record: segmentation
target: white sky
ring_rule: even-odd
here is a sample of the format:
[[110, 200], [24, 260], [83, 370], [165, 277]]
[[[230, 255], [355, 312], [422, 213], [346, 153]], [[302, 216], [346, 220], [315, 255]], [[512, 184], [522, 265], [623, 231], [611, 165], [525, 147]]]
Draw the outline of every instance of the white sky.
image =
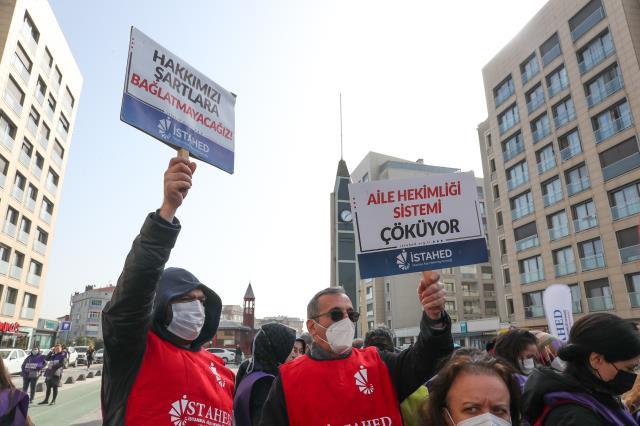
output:
[[84, 82], [52, 248], [41, 317], [52, 318], [68, 313], [70, 294], [89, 284], [103, 285], [116, 282], [127, 252], [147, 213], [159, 206], [162, 195], [162, 174], [172, 153], [167, 147], [118, 120], [130, 25], [135, 26], [238, 96], [236, 111], [236, 172], [232, 177], [201, 162], [194, 178], [194, 186], [178, 215], [184, 227], [168, 265], [186, 268], [220, 294], [224, 304], [240, 304], [249, 280], [254, 284], [257, 317], [277, 314], [304, 317], [307, 301], [316, 291], [329, 285], [330, 261], [329, 199], [339, 158], [339, 92], [343, 98], [344, 157], [351, 172], [369, 150], [413, 160], [421, 157], [429, 164], [457, 167], [483, 175], [475, 126], [487, 117], [481, 69], [546, 2], [541, 0], [429, 1], [208, 1], [192, 2], [144, 1], [76, 2], [50, 0], [84, 77]]

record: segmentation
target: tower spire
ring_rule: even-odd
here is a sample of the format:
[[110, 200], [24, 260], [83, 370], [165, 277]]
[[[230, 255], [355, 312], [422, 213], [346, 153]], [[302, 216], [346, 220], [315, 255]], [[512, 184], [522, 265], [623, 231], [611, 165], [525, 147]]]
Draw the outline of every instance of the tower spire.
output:
[[342, 109], [341, 92], [339, 96], [340, 102], [340, 144], [341, 156], [340, 158], [342, 161], [343, 157], [343, 142], [342, 123]]

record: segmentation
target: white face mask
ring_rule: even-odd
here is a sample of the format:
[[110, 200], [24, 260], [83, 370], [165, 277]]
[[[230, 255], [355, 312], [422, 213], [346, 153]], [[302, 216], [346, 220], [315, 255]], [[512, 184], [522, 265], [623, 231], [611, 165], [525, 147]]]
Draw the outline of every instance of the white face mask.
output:
[[533, 358], [529, 358], [522, 360], [521, 358], [520, 362], [520, 366], [523, 372], [528, 375], [529, 374], [534, 370], [535, 366], [535, 364]]
[[550, 364], [550, 365], [552, 369], [557, 371], [562, 372], [566, 369], [566, 362], [559, 357], [555, 357]]
[[326, 329], [326, 336], [328, 340], [317, 337], [329, 344], [333, 352], [339, 355], [348, 351], [351, 347], [355, 332], [355, 327], [353, 322], [348, 318], [343, 319], [334, 323], [327, 328], [316, 322], [317, 324]]
[[204, 307], [201, 301], [197, 300], [181, 303], [175, 303], [171, 305], [173, 314], [173, 318], [167, 328], [171, 333], [180, 338], [187, 341], [193, 341], [198, 337], [204, 324], [205, 318]]
[[457, 426], [510, 426], [511, 422], [498, 417], [493, 414], [489, 412], [467, 419], [457, 423], [454, 422], [448, 410], [446, 410], [448, 416], [451, 422], [452, 423]]

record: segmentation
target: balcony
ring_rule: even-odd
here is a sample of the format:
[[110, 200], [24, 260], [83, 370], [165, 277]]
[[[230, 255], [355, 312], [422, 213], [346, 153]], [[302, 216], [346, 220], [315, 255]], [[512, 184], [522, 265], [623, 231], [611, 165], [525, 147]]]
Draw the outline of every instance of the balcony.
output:
[[511, 210], [512, 218], [514, 221], [525, 216], [530, 214], [534, 212], [534, 207], [533, 203], [530, 203], [522, 207], [515, 209]]
[[29, 272], [27, 276], [27, 283], [33, 286], [37, 287], [39, 286], [41, 277], [35, 273]]
[[629, 294], [630, 304], [632, 308], [636, 308], [640, 307], [640, 292], [630, 292]]
[[28, 168], [30, 164], [31, 160], [31, 158], [29, 154], [22, 150], [21, 149], [19, 157], [19, 161], [25, 166]]
[[529, 176], [520, 174], [515, 176], [507, 181], [507, 184], [508, 190], [512, 190], [520, 186], [529, 181]]
[[4, 226], [3, 228], [3, 232], [13, 238], [15, 238], [16, 233], [17, 229], [16, 225], [8, 221], [6, 221]]
[[563, 199], [563, 194], [562, 190], [558, 190], [558, 191], [548, 193], [543, 195], [543, 199], [544, 207], [548, 207], [555, 204]]
[[562, 162], [568, 161], [570, 159], [582, 152], [580, 144], [571, 144], [565, 148], [560, 151], [560, 155]]
[[33, 308], [23, 307], [21, 311], [20, 317], [24, 319], [31, 320], [34, 318], [35, 314], [35, 309]]
[[530, 114], [535, 111], [543, 105], [544, 105], [545, 101], [544, 96], [538, 96], [533, 99], [527, 103], [527, 109], [529, 114]]
[[9, 303], [5, 303], [2, 308], [1, 314], [6, 316], [10, 316], [10, 317], [14, 316], [15, 312], [15, 304]]
[[533, 140], [534, 144], [538, 143], [540, 141], [545, 137], [551, 133], [550, 124], [546, 124], [542, 126], [544, 127], [539, 128], [534, 131], [532, 131]]
[[610, 56], [616, 51], [612, 44], [611, 47], [606, 48], [599, 48], [588, 57], [584, 59], [579, 64], [580, 73], [584, 74], [589, 71], [602, 62]]
[[34, 251], [44, 256], [45, 254], [46, 256], [46, 251], [47, 247], [46, 244], [45, 244], [40, 241], [36, 239], [35, 241], [34, 239], [33, 247]]
[[517, 252], [520, 252], [526, 250], [530, 248], [538, 247], [539, 245], [539, 239], [537, 235], [533, 235], [517, 241], [516, 242], [516, 248]]
[[38, 136], [38, 142], [42, 147], [46, 149], [48, 146], [48, 139], [46, 135], [41, 131]]
[[4, 260], [0, 260], [0, 274], [6, 275], [8, 271], [9, 266], [8, 262]]
[[614, 220], [622, 219], [623, 218], [636, 214], [640, 212], [640, 199], [635, 199], [637, 200], [623, 204], [616, 205], [611, 207], [612, 215]]
[[499, 130], [501, 135], [505, 133], [519, 123], [519, 120], [507, 120], [500, 123], [499, 124]]
[[609, 123], [608, 125], [601, 127], [594, 131], [595, 138], [597, 144], [628, 128], [633, 125], [633, 121], [631, 115], [627, 113], [628, 114], [623, 115]]
[[540, 174], [545, 173], [545, 172], [555, 168], [556, 166], [556, 162], [555, 157], [551, 157], [542, 161], [537, 164], [538, 172]]
[[605, 259], [603, 253], [596, 253], [596, 254], [580, 258], [581, 266], [582, 271], [584, 272], [596, 269], [600, 269], [605, 267]]
[[20, 100], [14, 98], [14, 96], [7, 90], [5, 90], [4, 97], [4, 98], [6, 102], [15, 112], [18, 116], [20, 116], [22, 111], [22, 106]]
[[605, 181], [607, 181], [637, 168], [640, 167], [640, 152], [636, 152], [630, 155], [611, 164], [607, 166], [602, 169], [603, 176]]
[[569, 111], [571, 112], [565, 112], [554, 117], [554, 121], [556, 129], [558, 129], [562, 127], [570, 122], [575, 119], [576, 115], [574, 111]]
[[28, 243], [29, 235], [28, 233], [22, 230], [20, 230], [17, 237], [18, 241], [26, 245]]
[[52, 219], [52, 215], [46, 211], [47, 210], [43, 208], [40, 213], [40, 218], [44, 221], [49, 224], [51, 224]]
[[31, 167], [31, 171], [32, 175], [36, 178], [37, 181], [39, 181], [42, 174], [42, 169], [34, 162], [33, 166]]
[[45, 109], [45, 113], [49, 120], [53, 121], [54, 112], [56, 112], [48, 106]]
[[549, 229], [549, 232], [550, 240], [553, 241], [563, 238], [569, 235], [569, 229], [568, 225], [563, 225], [565, 226], [560, 226], [552, 228]]
[[1, 134], [0, 135], [0, 140], [7, 150], [11, 151], [13, 148], [14, 142], [15, 142], [13, 138], [9, 133], [5, 132]]
[[32, 119], [30, 118], [27, 123], [27, 128], [33, 136], [37, 135], [38, 128], [34, 121], [30, 120]]
[[51, 194], [55, 196], [58, 188], [57, 185], [52, 182], [48, 180], [47, 181], [45, 186], [47, 191]]
[[597, 216], [593, 215], [591, 216], [587, 216], [575, 219], [573, 222], [575, 232], [578, 232], [596, 227], [598, 225]]
[[509, 90], [505, 91], [501, 93], [498, 93], [498, 95], [495, 99], [495, 107], [497, 108], [514, 94], [515, 92], [512, 82], [509, 85]]
[[496, 292], [494, 291], [484, 291], [483, 295], [484, 295], [485, 298], [491, 298], [496, 297]]
[[640, 244], [621, 248], [619, 250], [622, 263], [627, 263], [635, 261], [640, 260]]
[[623, 83], [621, 78], [618, 76], [612, 80], [605, 84], [603, 89], [600, 91], [593, 92], [587, 97], [587, 101], [589, 108], [590, 108], [600, 103], [610, 96], [618, 91], [623, 87]]
[[568, 81], [564, 79], [564, 81], [561, 80], [557, 82], [548, 87], [548, 95], [550, 98], [554, 96], [569, 87]]
[[61, 156], [56, 152], [54, 151], [51, 156], [51, 158], [55, 164], [59, 166], [60, 167], [62, 167], [63, 160]]
[[479, 297], [480, 295], [478, 291], [476, 290], [463, 290], [463, 296], [468, 297]]
[[576, 273], [576, 264], [574, 263], [562, 263], [554, 265], [555, 273], [556, 277], [559, 277]]
[[18, 279], [18, 280], [21, 279], [23, 268], [15, 265], [12, 265], [10, 269], [9, 277], [10, 275], [10, 277]]
[[533, 271], [522, 273], [520, 274], [520, 278], [521, 284], [526, 284], [530, 283], [544, 280], [544, 274], [543, 270], [535, 270], [537, 271]]
[[41, 91], [36, 88], [35, 94], [34, 95], [37, 101], [42, 106], [45, 98], [45, 96]]
[[611, 296], [601, 296], [595, 297], [587, 298], [588, 305], [590, 313], [591, 312], [604, 311], [613, 309], [613, 302]]
[[27, 198], [25, 201], [25, 205], [29, 210], [33, 212], [35, 209], [36, 202], [33, 198], [29, 197], [27, 197]]
[[63, 127], [62, 125], [58, 125], [57, 128], [57, 133], [60, 135], [62, 139], [66, 141], [66, 140], [68, 136], [68, 130]]
[[35, 52], [37, 48], [37, 43], [34, 39], [32, 35], [31, 30], [28, 26], [23, 26], [20, 32], [20, 38], [22, 43], [29, 49], [30, 53], [35, 53]]
[[529, 307], [524, 307], [525, 319], [534, 318], [544, 317], [544, 307], [542, 306], [527, 306]]
[[540, 69], [536, 61], [535, 64], [531, 69], [524, 70], [526, 71], [522, 73], [522, 84], [524, 85], [535, 76], [539, 73]]
[[556, 58], [561, 55], [561, 51], [560, 46], [561, 45], [557, 44], [542, 56], [542, 60], [543, 66], [547, 66], [549, 64]]
[[602, 8], [603, 7], [599, 7], [582, 22], [574, 28], [571, 32], [571, 37], [574, 42], [577, 40], [592, 28], [600, 21], [604, 18], [604, 12]]
[[590, 188], [590, 182], [588, 178], [589, 177], [584, 177], [576, 182], [568, 183], [567, 186], [568, 195], [571, 196]]
[[503, 153], [503, 158], [504, 162], [506, 162], [510, 160], [519, 154], [523, 152], [524, 152], [524, 145], [523, 143], [519, 143], [517, 144], [516, 144], [512, 147], [507, 147], [507, 148]]
[[28, 69], [26, 69], [22, 63], [18, 58], [18, 57], [14, 55], [12, 63], [13, 67], [16, 72], [20, 77], [25, 84], [29, 84], [28, 83], [30, 77], [30, 73]]
[[15, 185], [14, 185], [11, 192], [12, 196], [18, 200], [18, 201], [22, 202], [22, 201], [24, 197], [24, 190]]

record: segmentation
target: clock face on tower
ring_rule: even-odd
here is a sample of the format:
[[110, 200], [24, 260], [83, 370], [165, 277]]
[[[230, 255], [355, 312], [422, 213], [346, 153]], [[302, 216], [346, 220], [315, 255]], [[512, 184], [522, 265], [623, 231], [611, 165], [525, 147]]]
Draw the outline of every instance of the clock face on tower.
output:
[[352, 215], [351, 211], [347, 210], [344, 210], [340, 212], [340, 218], [343, 222], [350, 223], [352, 222]]

